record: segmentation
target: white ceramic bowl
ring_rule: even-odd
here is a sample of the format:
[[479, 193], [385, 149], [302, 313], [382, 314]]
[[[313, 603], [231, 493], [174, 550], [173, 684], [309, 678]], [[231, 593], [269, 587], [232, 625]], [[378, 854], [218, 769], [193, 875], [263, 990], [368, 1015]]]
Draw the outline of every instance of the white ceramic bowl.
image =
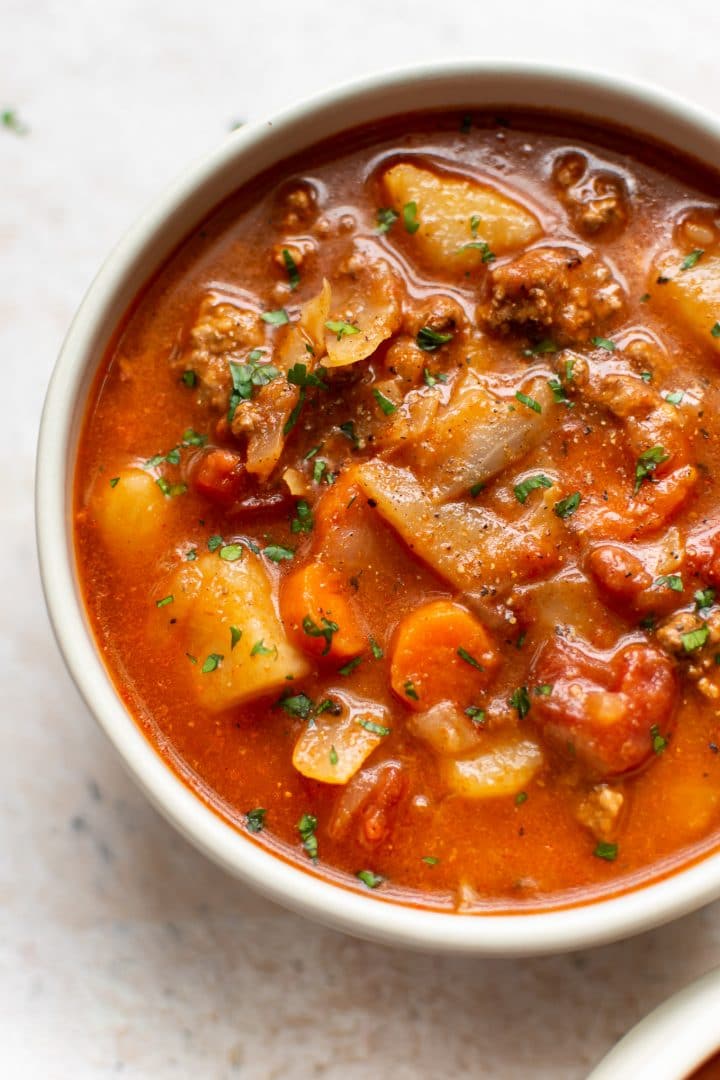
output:
[[590, 1074], [587, 1080], [689, 1080], [694, 1071], [720, 1050], [720, 969], [716, 969], [682, 990], [661, 1005], [629, 1032]]
[[325, 93], [267, 120], [243, 127], [167, 189], [117, 246], [95, 279], [69, 331], [48, 390], [39, 439], [36, 497], [37, 528], [41, 571], [52, 623], [67, 664], [87, 703], [139, 783], [162, 813], [194, 844], [234, 874], [277, 901], [336, 928], [381, 941], [427, 950], [502, 955], [525, 955], [554, 952], [611, 941], [655, 926], [692, 910], [720, 895], [720, 853], [661, 881], [614, 898], [546, 913], [505, 915], [465, 915], [427, 911], [356, 893], [310, 875], [269, 853], [224, 822], [195, 797], [158, 756], [121, 703], [99, 657], [85, 617], [75, 573], [72, 538], [71, 489], [78, 434], [88, 389], [111, 335], [143, 283], [216, 204], [257, 173], [321, 139], [358, 124], [419, 109], [510, 106], [570, 109], [588, 116], [622, 123], [720, 167], [720, 121], [714, 116], [657, 90], [609, 76], [505, 61], [432, 64], [374, 76]]

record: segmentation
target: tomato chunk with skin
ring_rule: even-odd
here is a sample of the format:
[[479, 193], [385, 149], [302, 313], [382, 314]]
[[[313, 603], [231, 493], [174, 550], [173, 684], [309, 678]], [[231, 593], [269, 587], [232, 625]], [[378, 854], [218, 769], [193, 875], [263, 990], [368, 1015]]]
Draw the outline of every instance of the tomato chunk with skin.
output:
[[499, 664], [499, 656], [489, 633], [483, 624], [466, 607], [448, 600], [437, 600], [416, 609], [402, 621], [396, 633], [391, 664], [392, 689], [413, 711], [423, 711], [442, 701], [451, 701], [461, 705], [470, 704], [491, 682]]
[[202, 455], [193, 478], [194, 485], [197, 491], [219, 505], [226, 507], [230, 506], [244, 494], [248, 487], [246, 471], [240, 455], [228, 449], [214, 449]]
[[652, 757], [654, 735], [658, 733], [666, 738], [672, 728], [678, 693], [675, 664], [655, 646], [636, 644], [621, 649], [609, 660], [586, 652], [577, 645], [560, 640], [552, 643], [542, 651], [535, 665], [534, 682], [552, 688], [548, 694], [533, 696], [532, 716], [546, 739], [582, 762], [593, 776], [610, 777], [637, 770]]
[[280, 595], [280, 608], [286, 631], [299, 647], [311, 655], [331, 661], [341, 661], [357, 655], [365, 649], [368, 641], [350, 593], [350, 588], [340, 575], [318, 560], [309, 563], [284, 581]]

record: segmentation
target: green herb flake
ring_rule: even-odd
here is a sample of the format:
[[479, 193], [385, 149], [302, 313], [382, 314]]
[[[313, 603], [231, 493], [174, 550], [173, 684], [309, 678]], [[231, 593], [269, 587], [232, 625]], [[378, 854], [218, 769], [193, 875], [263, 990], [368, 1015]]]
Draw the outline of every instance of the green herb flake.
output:
[[697, 590], [694, 594], [694, 598], [698, 611], [709, 609], [715, 603], [716, 591], [712, 588], [708, 587], [701, 590]]
[[486, 719], [486, 713], [484, 709], [476, 706], [470, 706], [465, 709], [465, 715], [467, 715], [476, 726], [484, 726]]
[[262, 550], [262, 554], [272, 561], [277, 562], [292, 560], [295, 554], [294, 550], [278, 545], [268, 545]]
[[376, 874], [373, 871], [365, 869], [357, 872], [356, 876], [368, 889], [376, 889], [385, 881], [384, 877]]
[[325, 646], [322, 653], [323, 657], [330, 651], [333, 635], [339, 631], [339, 625], [322, 617], [321, 620], [321, 626], [318, 626], [310, 616], [306, 615], [303, 620], [302, 624], [304, 633], [310, 637], [325, 639]]
[[555, 378], [551, 378], [547, 382], [548, 387], [552, 390], [553, 398], [555, 404], [563, 404], [569, 408], [574, 408], [574, 403], [567, 396], [565, 389], [559, 379]]
[[212, 653], [208, 655], [208, 656], [202, 666], [201, 671], [206, 674], [215, 671], [221, 664], [224, 658], [222, 654]]
[[634, 495], [638, 493], [643, 482], [649, 479], [655, 471], [658, 465], [667, 461], [670, 456], [663, 446], [658, 445], [648, 449], [640, 454], [637, 460], [635, 472], [635, 483], [633, 491]]
[[338, 430], [342, 433], [345, 438], [349, 440], [354, 450], [360, 447], [360, 441], [355, 430], [355, 426], [353, 421], [347, 421], [338, 425]]
[[198, 557], [198, 553], [196, 548], [192, 548], [187, 551], [185, 557], [186, 561], [195, 561]]
[[167, 481], [165, 477], [158, 477], [155, 482], [165, 497], [170, 498], [176, 497], [186, 493], [187, 491], [187, 484], [183, 483], [171, 484]]
[[517, 711], [519, 719], [523, 719], [529, 712], [531, 707], [531, 703], [527, 687], [523, 685], [514, 691], [509, 701], [509, 706]]
[[431, 388], [435, 386], [438, 383], [446, 384], [448, 382], [448, 378], [447, 374], [440, 372], [432, 373], [428, 368], [424, 368], [423, 374], [423, 378], [425, 385]]
[[458, 656], [465, 662], [472, 667], [483, 673], [485, 669], [481, 663], [465, 649], [462, 647], [458, 647], [456, 651]]
[[419, 229], [420, 223], [417, 219], [417, 205], [415, 201], [410, 201], [404, 205], [402, 212], [404, 226], [407, 232], [412, 235]]
[[548, 489], [552, 487], [553, 483], [548, 477], [543, 474], [536, 474], [526, 479], [519, 484], [514, 486], [514, 493], [517, 500], [522, 504], [526, 502], [529, 495], [532, 491], [543, 488]]
[[366, 730], [371, 733], [384, 737], [389, 735], [392, 729], [364, 717], [357, 718], [357, 723]]
[[684, 588], [681, 576], [676, 574], [671, 574], [669, 575], [661, 575], [654, 581], [654, 585], [660, 587], [665, 587], [680, 594]]
[[383, 234], [387, 233], [398, 219], [398, 215], [396, 211], [389, 207], [378, 208], [376, 215], [376, 230], [379, 234]]
[[664, 751], [668, 745], [669, 739], [660, 733], [658, 725], [652, 725], [650, 729], [650, 734], [653, 752], [658, 755]]
[[174, 594], [170, 594], [156, 601], [156, 608], [162, 608], [174, 602]]
[[616, 350], [616, 344], [611, 340], [604, 337], [598, 336], [591, 339], [593, 345], [606, 351], [613, 352]]
[[640, 377], [647, 385], [651, 382], [653, 377], [652, 372], [648, 371], [644, 371], [640, 373]]
[[453, 333], [443, 333], [435, 330], [429, 326], [424, 326], [420, 328], [416, 337], [416, 343], [421, 350], [428, 352], [432, 352], [444, 345], [449, 343], [453, 338]]
[[377, 388], [373, 388], [373, 395], [379, 407], [385, 415], [392, 415], [398, 407]]
[[251, 400], [255, 388], [266, 385], [278, 377], [280, 373], [278, 369], [272, 365], [263, 361], [264, 353], [256, 349], [251, 352], [246, 361], [242, 363], [232, 360], [228, 361], [233, 387], [229, 401], [227, 418], [229, 423], [233, 421], [237, 408], [242, 401]]
[[29, 127], [23, 123], [15, 110], [11, 109], [4, 109], [0, 115], [3, 127], [7, 130], [19, 136], [23, 136], [29, 133]]
[[374, 659], [379, 660], [384, 657], [384, 651], [372, 636], [369, 639], [370, 648]]
[[527, 801], [528, 797], [527, 792], [523, 791], [519, 791], [515, 796], [514, 802], [516, 806], [521, 806]]
[[359, 327], [345, 321], [339, 320], [327, 320], [324, 325], [327, 329], [336, 334], [337, 340], [341, 340], [345, 336], [350, 336], [359, 333]]
[[242, 557], [243, 552], [242, 545], [235, 543], [223, 545], [219, 550], [219, 557], [225, 561], [232, 562], [236, 561]]
[[479, 215], [472, 215], [470, 219], [470, 228], [471, 234], [473, 238], [477, 237], [479, 227], [482, 219]]
[[533, 398], [518, 390], [515, 394], [515, 399], [537, 413], [542, 413], [542, 407], [540, 403]]
[[684, 397], [684, 391], [675, 391], [665, 395], [665, 399], [667, 402], [676, 406], [680, 404]]
[[338, 754], [333, 744], [330, 749], [328, 757], [329, 757], [330, 766], [335, 767], [338, 763]]
[[319, 459], [314, 462], [313, 471], [313, 481], [318, 484], [322, 482], [324, 474], [327, 468], [327, 462], [321, 459]]
[[701, 649], [707, 642], [709, 635], [709, 629], [706, 624], [700, 627], [681, 635], [681, 640], [683, 648], [686, 653], [690, 653]]
[[182, 381], [189, 389], [195, 386], [197, 382], [197, 376], [195, 371], [191, 369], [188, 369], [183, 372], [182, 377]]
[[256, 655], [265, 656], [275, 653], [277, 659], [277, 647], [268, 647], [264, 645], [264, 640], [260, 639], [253, 644], [250, 654], [251, 657]]
[[247, 812], [245, 817], [248, 830], [253, 833], [258, 833], [262, 831], [264, 827], [267, 810], [264, 808], [256, 808]]
[[296, 534], [312, 531], [314, 523], [313, 514], [309, 504], [305, 499], [301, 499], [296, 503], [295, 514], [290, 523], [291, 533]]
[[327, 371], [320, 365], [315, 371], [309, 371], [306, 364], [297, 361], [289, 370], [287, 374], [287, 380], [291, 385], [295, 385], [301, 388], [314, 387], [325, 390], [329, 389], [323, 378]]
[[680, 271], [686, 271], [693, 268], [699, 261], [704, 254], [704, 249], [695, 249], [685, 257], [680, 267]]
[[485, 482], [477, 482], [470, 487], [469, 492], [472, 498], [476, 498], [485, 488]]
[[278, 326], [286, 324], [290, 321], [287, 311], [283, 308], [262, 313], [261, 317], [263, 321], [270, 325]]
[[297, 828], [302, 840], [303, 847], [314, 863], [317, 861], [318, 851], [318, 842], [315, 833], [317, 826], [317, 818], [310, 814], [304, 813], [297, 824]]
[[233, 650], [242, 638], [242, 630], [234, 625], [230, 626], [231, 647], [231, 651]]
[[187, 658], [188, 658], [190, 662], [196, 665], [198, 662], [197, 658], [193, 655], [188, 652], [185, 653], [185, 654]]
[[639, 302], [643, 303], [647, 303], [651, 298], [651, 294], [646, 292], [646, 293], [642, 295], [639, 299]]
[[346, 676], [350, 675], [362, 662], [362, 656], [357, 656], [338, 669], [338, 673], [341, 675]]
[[305, 401], [306, 393], [305, 389], [301, 388], [298, 400], [291, 412], [283, 428], [283, 433], [286, 437], [290, 433], [295, 426], [300, 416]]
[[218, 534], [214, 534], [208, 539], [207, 544], [208, 549], [211, 553], [215, 551], [224, 544], [223, 537]]
[[115, 488], [119, 482], [120, 481], [120, 477], [114, 477], [109, 480], [109, 483], [111, 488]]
[[522, 355], [528, 357], [544, 354], [553, 354], [559, 351], [558, 347], [551, 339], [545, 339], [526, 349], [522, 350]]
[[423, 856], [421, 861], [431, 867], [436, 866], [440, 861], [438, 857], [434, 856]]
[[315, 714], [316, 711], [312, 700], [305, 694], [301, 694], [284, 696], [276, 703], [278, 707], [283, 709], [288, 715], [296, 717], [306, 720]]
[[536, 696], [551, 696], [553, 689], [553, 684], [541, 684], [536, 686], [533, 691]]
[[300, 282], [300, 274], [296, 263], [291, 253], [287, 248], [282, 248], [282, 254], [283, 262], [288, 275], [288, 279], [291, 291], [296, 289]]
[[713, 326], [710, 331], [710, 333], [713, 338], [720, 338], [720, 321], [717, 321]]
[[468, 250], [479, 250], [481, 253], [481, 259], [482, 263], [487, 264], [496, 260], [496, 256], [491, 249], [487, 241], [481, 240], [475, 240], [462, 245], [457, 250], [458, 254]]
[[618, 853], [618, 844], [604, 841], [599, 841], [593, 852], [595, 857], [611, 862], [616, 860]]
[[553, 509], [554, 513], [561, 519], [565, 519], [571, 516], [579, 507], [581, 500], [581, 496], [579, 492], [575, 492], [554, 504]]
[[404, 685], [403, 689], [407, 697], [415, 701], [419, 701], [419, 696], [411, 680], [407, 680]]

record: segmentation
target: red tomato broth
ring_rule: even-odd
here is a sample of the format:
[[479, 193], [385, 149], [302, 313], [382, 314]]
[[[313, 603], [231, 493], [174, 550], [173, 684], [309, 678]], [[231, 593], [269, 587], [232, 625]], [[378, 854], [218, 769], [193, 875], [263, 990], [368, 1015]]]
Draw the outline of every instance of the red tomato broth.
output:
[[[344, 677], [315, 654], [313, 671], [290, 687], [317, 702], [347, 690], [388, 710], [391, 732], [368, 758], [367, 767], [397, 762], [405, 784], [386, 838], [376, 847], [359, 842], [356, 824], [339, 838], [327, 828], [343, 788], [309, 779], [292, 768], [293, 747], [308, 723], [276, 706], [280, 692], [217, 713], [198, 706], [184, 626], [172, 622], [174, 603], [157, 608], [189, 550], [205, 553], [212, 536], [296, 549], [294, 559], [264, 563], [274, 582], [298, 570], [313, 554], [319, 517], [318, 490], [326, 500], [333, 487], [311, 484], [315, 533], [292, 533], [290, 523], [297, 500], [251, 516], [235, 516], [194, 489], [192, 464], [203, 448], [183, 448], [178, 465], [163, 463], [160, 472], [189, 489], [162, 504], [162, 524], [153, 543], [139, 553], [115, 552], [95, 508], [98, 492], [131, 463], [141, 463], [177, 445], [187, 428], [209, 435], [210, 443], [235, 448], [232, 437], [213, 435], [218, 415], [170, 367], [200, 301], [210, 288], [238, 305], [250, 300], [262, 310], [291, 309], [318, 293], [325, 273], [356, 238], [364, 252], [381, 256], [403, 278], [409, 310], [440, 292], [457, 302], [472, 331], [482, 269], [470, 277], [426, 271], [399, 219], [385, 235], [376, 235], [376, 210], [387, 204], [378, 179], [388, 164], [401, 160], [486, 179], [535, 213], [552, 242], [572, 243], [610, 260], [625, 288], [626, 310], [610, 337], [619, 342], [637, 327], [663, 341], [669, 361], [655, 379], [664, 393], [697, 379], [703, 386], [702, 414], [690, 421], [703, 466], [692, 498], [670, 521], [686, 534], [717, 512], [715, 443], [698, 432], [718, 414], [709, 347], [643, 297], [654, 250], [669, 246], [679, 212], [708, 204], [720, 189], [716, 177], [674, 158], [671, 177], [662, 151], [575, 121], [508, 112], [509, 126], [478, 116], [469, 135], [459, 131], [457, 115], [402, 118], [323, 144], [255, 182], [224, 203], [178, 250], [140, 296], [99, 370], [83, 429], [76, 476], [76, 541], [79, 571], [92, 628], [120, 695], [161, 754], [208, 804], [244, 831], [248, 810], [266, 808], [265, 829], [252, 837], [308, 870], [350, 883], [357, 872], [368, 868], [386, 880], [375, 894], [429, 906], [526, 910], [595, 898], [656, 877], [716, 846], [720, 808], [719, 711], [686, 677], [680, 678], [676, 719], [666, 746], [639, 769], [612, 781], [624, 797], [615, 861], [596, 856], [594, 835], [575, 816], [589, 781], [558, 745], [544, 745], [545, 764], [518, 797], [467, 799], [447, 791], [433, 749], [407, 731], [408, 708], [390, 689], [390, 662], [397, 625], [420, 605], [442, 598], [466, 602], [458, 590], [413, 553], [362, 495], [340, 518], [333, 570], [360, 583], [353, 591], [364, 627], [385, 655], [376, 660], [368, 643], [361, 665]], [[549, 635], [533, 593], [548, 578], [577, 583], [584, 591], [566, 621], [582, 622], [585, 646], [605, 663], [613, 647], [653, 641], [639, 625], [640, 614], [607, 606], [592, 576], [582, 572], [589, 544], [612, 539], [631, 547], [636, 538], [626, 519], [635, 458], [627, 453], [623, 426], [578, 400], [575, 408], [557, 408], [547, 438], [488, 482], [471, 503], [497, 508], [508, 522], [520, 522], [536, 491], [522, 505], [512, 493], [519, 477], [553, 472], [552, 501], [577, 490], [582, 497], [555, 545], [531, 573], [520, 563], [508, 598], [502, 574], [484, 573], [479, 617], [491, 618], [496, 590], [506, 611], [489, 626], [503, 661], [485, 698], [503, 702], [527, 684], [531, 710], [517, 725], [534, 733], [533, 671]], [[574, 230], [550, 184], [551, 159], [570, 146], [621, 177], [629, 190], [630, 219], [621, 231], [589, 240]], [[338, 382], [315, 404], [311, 393], [281, 461], [296, 466], [321, 439], [328, 444], [318, 456], [340, 473], [374, 456], [372, 443], [359, 450], [328, 429], [372, 409], [371, 386]], [[293, 176], [311, 181], [321, 194], [320, 215], [331, 224], [315, 255], [302, 262], [297, 295], [281, 291], [288, 275], [269, 255], [288, 232], [279, 221]], [[493, 392], [516, 410], [515, 392], [529, 365], [538, 380], [556, 377], [552, 356], [517, 359], [526, 337], [514, 334], [483, 339]], [[318, 864], [311, 863], [296, 827], [303, 813], [317, 817]], [[387, 341], [361, 366], [384, 385]], [[365, 425], [381, 446], [386, 419], [380, 412]], [[607, 356], [605, 373], [622, 367], [621, 348]], [[423, 355], [427, 370], [438, 370], [438, 351]], [[374, 540], [369, 550], [362, 524], [369, 522]]]

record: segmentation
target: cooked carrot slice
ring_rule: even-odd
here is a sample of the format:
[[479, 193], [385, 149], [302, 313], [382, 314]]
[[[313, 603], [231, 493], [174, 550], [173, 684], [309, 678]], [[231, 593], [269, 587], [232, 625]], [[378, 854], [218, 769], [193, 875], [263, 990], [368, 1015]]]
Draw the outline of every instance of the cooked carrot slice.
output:
[[465, 706], [476, 702], [478, 693], [489, 686], [499, 662], [499, 658], [487, 629], [470, 611], [456, 602], [437, 600], [416, 609], [402, 621], [396, 633], [391, 666], [392, 689], [411, 708], [417, 711], [425, 710], [445, 699]]
[[308, 564], [285, 580], [281, 588], [280, 601], [281, 613], [287, 632], [305, 652], [334, 661], [356, 656], [367, 646], [367, 636], [363, 632], [360, 620], [350, 595], [350, 589], [341, 576], [318, 560]]

